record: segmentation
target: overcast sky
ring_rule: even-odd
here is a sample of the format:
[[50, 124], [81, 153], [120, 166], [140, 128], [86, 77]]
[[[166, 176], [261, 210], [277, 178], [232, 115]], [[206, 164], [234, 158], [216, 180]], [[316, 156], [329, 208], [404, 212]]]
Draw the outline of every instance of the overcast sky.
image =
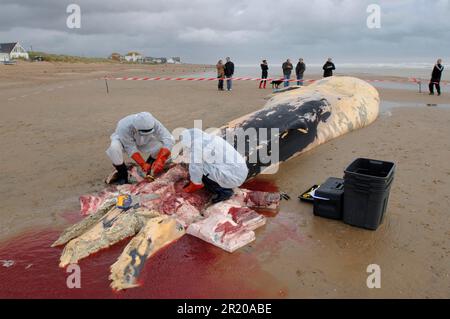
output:
[[[400, 62], [404, 61], [433, 62], [438, 56], [450, 61], [450, 0], [271, 0], [219, 0], [107, 0], [0, 0], [0, 42], [20, 41], [28, 50], [32, 44], [34, 50], [89, 56], [107, 56], [113, 52], [125, 53], [136, 50], [147, 56], [181, 56], [185, 62], [202, 63], [215, 63], [219, 57], [231, 56], [236, 63], [251, 64], [265, 57], [274, 62], [302, 56], [310, 62], [321, 62], [329, 55], [342, 62]], [[81, 6], [81, 29], [69, 29], [66, 25], [67, 16], [66, 9], [71, 2]], [[381, 29], [369, 29], [366, 24], [367, 6], [372, 3], [379, 4], [381, 8]]]

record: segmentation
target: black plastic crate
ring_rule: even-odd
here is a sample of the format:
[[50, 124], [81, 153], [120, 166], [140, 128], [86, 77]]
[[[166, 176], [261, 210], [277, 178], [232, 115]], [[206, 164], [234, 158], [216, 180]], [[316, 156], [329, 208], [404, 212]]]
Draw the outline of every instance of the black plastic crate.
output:
[[390, 190], [394, 177], [395, 171], [395, 163], [369, 159], [359, 158], [354, 161], [345, 171], [344, 180], [344, 194], [343, 217], [344, 222], [351, 225], [368, 229], [376, 230], [383, 221], [386, 211], [388, 203]]
[[344, 179], [347, 181], [353, 180], [354, 181], [368, 184], [372, 186], [384, 186], [389, 183], [391, 179], [393, 179], [395, 171], [395, 165], [393, 162], [389, 162], [362, 158], [358, 158], [353, 162], [349, 165], [345, 171], [345, 175]]
[[342, 204], [344, 196], [344, 179], [332, 177], [327, 179], [325, 183], [321, 184], [319, 188], [315, 190], [314, 197], [314, 207], [313, 209], [314, 215], [327, 218], [334, 219], [342, 219]]

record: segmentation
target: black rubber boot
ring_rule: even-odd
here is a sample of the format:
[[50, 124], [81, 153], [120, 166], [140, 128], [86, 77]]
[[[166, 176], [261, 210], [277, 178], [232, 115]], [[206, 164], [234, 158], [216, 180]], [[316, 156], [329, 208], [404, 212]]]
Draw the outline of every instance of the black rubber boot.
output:
[[212, 199], [212, 203], [216, 203], [227, 200], [232, 197], [234, 193], [232, 189], [226, 188], [221, 187], [218, 183], [210, 179], [206, 176], [203, 176], [202, 181], [206, 189], [212, 193], [213, 193]]
[[230, 199], [234, 193], [232, 189], [230, 189], [222, 188], [220, 191], [213, 195], [212, 199], [212, 203], [214, 204], [217, 203]]
[[127, 166], [124, 164], [123, 164], [116, 166], [115, 164], [114, 166], [117, 171], [117, 179], [112, 183], [114, 184], [121, 185], [128, 184], [128, 173]]
[[146, 159], [146, 163], [150, 164], [151, 166], [155, 160], [155, 159], [150, 156], [149, 156], [147, 160]]

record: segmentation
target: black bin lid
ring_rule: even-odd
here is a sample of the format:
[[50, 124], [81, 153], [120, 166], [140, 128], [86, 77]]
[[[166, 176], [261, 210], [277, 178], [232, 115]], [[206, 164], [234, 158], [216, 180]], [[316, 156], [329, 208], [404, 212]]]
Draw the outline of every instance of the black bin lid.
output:
[[389, 179], [395, 171], [395, 163], [391, 162], [371, 159], [363, 158], [358, 158], [349, 165], [345, 171], [345, 174], [354, 175], [363, 177], [367, 177], [379, 179]]

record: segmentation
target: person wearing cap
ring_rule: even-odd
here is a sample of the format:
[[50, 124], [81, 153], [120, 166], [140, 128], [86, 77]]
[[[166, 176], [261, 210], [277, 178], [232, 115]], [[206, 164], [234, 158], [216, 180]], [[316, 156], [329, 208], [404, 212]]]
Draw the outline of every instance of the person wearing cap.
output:
[[[157, 175], [163, 171], [164, 166], [170, 155], [175, 142], [171, 133], [156, 119], [148, 111], [135, 114], [129, 115], [119, 121], [115, 131], [111, 136], [111, 142], [110, 146], [105, 152], [111, 160], [117, 171], [117, 178], [115, 183], [120, 185], [128, 183], [128, 173], [127, 168], [124, 162], [124, 152], [136, 162], [146, 174], [150, 173]], [[150, 154], [146, 161], [142, 156], [141, 153]]]
[[219, 136], [208, 134], [199, 129], [185, 129], [181, 135], [181, 143], [183, 146], [183, 152], [186, 151], [188, 155], [186, 158], [188, 158], [190, 182], [183, 190], [187, 193], [192, 193], [200, 189], [204, 188], [213, 194], [212, 202], [217, 203], [228, 199], [234, 194], [233, 189], [242, 185], [248, 177], [248, 169], [244, 157], [225, 140]]

